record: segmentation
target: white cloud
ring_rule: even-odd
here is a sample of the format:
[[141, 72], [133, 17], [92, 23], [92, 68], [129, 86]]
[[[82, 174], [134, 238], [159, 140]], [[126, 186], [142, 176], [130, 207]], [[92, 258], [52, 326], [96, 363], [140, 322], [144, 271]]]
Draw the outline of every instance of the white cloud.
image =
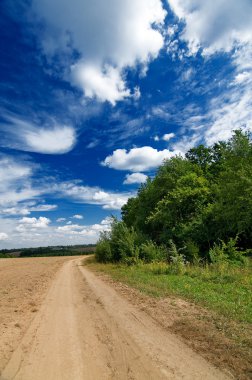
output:
[[0, 232], [0, 241], [3, 241], [8, 239], [8, 234], [4, 233], [5, 232]]
[[145, 146], [140, 148], [133, 148], [127, 152], [126, 149], [118, 149], [113, 152], [110, 156], [106, 157], [102, 164], [103, 166], [107, 166], [111, 168], [119, 170], [142, 171], [148, 171], [156, 168], [161, 165], [164, 160], [170, 158], [179, 153], [178, 151], [170, 151], [166, 149], [159, 151], [149, 146]]
[[228, 97], [222, 96], [217, 97], [212, 101], [208, 116], [211, 121], [210, 127], [207, 128], [205, 134], [205, 139], [206, 143], [210, 145], [220, 140], [227, 140], [232, 136], [233, 130], [241, 128], [244, 130], [248, 130], [252, 131], [252, 89], [248, 87], [243, 90], [234, 89], [233, 92], [231, 89]]
[[234, 84], [246, 84], [247, 86], [248, 82], [251, 82], [252, 80], [252, 72], [245, 71], [238, 73], [236, 76], [234, 80]]
[[83, 226], [74, 224], [68, 224], [68, 222], [65, 226], [61, 226], [57, 228], [58, 231], [71, 232], [76, 231], [74, 230], [79, 230], [83, 229]]
[[84, 203], [99, 205], [104, 209], [111, 210], [119, 210], [127, 201], [129, 197], [134, 195], [131, 193], [120, 193], [105, 191], [98, 187], [94, 187], [84, 186], [76, 182], [66, 182], [64, 183], [56, 184], [52, 187], [52, 191], [56, 192], [61, 196], [71, 198], [79, 202]]
[[145, 174], [141, 173], [133, 173], [131, 174], [127, 174], [123, 183], [124, 184], [129, 184], [127, 185], [134, 184], [140, 184], [145, 182], [148, 177]]
[[175, 137], [175, 134], [173, 133], [167, 133], [169, 134], [164, 134], [162, 138], [162, 140], [166, 141], [167, 142], [171, 139]]
[[99, 233], [103, 231], [109, 231], [111, 227], [111, 223], [112, 221], [110, 217], [107, 217], [104, 219], [99, 223], [98, 223], [91, 225], [77, 225], [79, 224], [71, 225], [67, 225], [58, 227], [57, 230], [59, 232], [68, 235], [76, 236], [77, 235], [85, 237], [86, 236], [92, 237], [96, 239], [97, 240], [99, 236]]
[[136, 1], [128, 0], [121, 1], [115, 0], [95, 0], [91, 1], [85, 0], [56, 0], [52, 1], [48, 0], [34, 0], [33, 8], [38, 15], [45, 20], [47, 27], [43, 42], [44, 50], [48, 56], [61, 52], [68, 54], [72, 47], [80, 53], [80, 59], [72, 67], [72, 82], [82, 88], [87, 97], [96, 97], [101, 101], [107, 100], [113, 104], [117, 101], [129, 96], [130, 92], [127, 88], [123, 75], [125, 68], [132, 68], [139, 63], [146, 67], [151, 59], [155, 59], [163, 45], [163, 38], [160, 28], [163, 24], [166, 15], [161, 0], [140, 0]]
[[1, 177], [0, 186], [0, 206], [7, 208], [12, 208], [19, 202], [34, 198], [40, 194], [40, 191], [32, 189], [30, 179], [32, 175], [33, 171], [33, 166], [28, 162], [22, 162], [22, 160], [16, 161], [15, 159], [8, 156], [0, 156], [0, 179]]
[[130, 96], [130, 91], [126, 87], [124, 80], [122, 79], [120, 71], [116, 68], [108, 66], [102, 71], [99, 67], [97, 67], [83, 63], [78, 63], [72, 67], [73, 78], [73, 82], [82, 88], [85, 93], [85, 96], [90, 98], [97, 97], [97, 99], [103, 102], [107, 100], [113, 105], [115, 105], [117, 101], [123, 100], [125, 98]]
[[55, 120], [46, 123], [46, 127], [42, 127], [33, 122], [8, 114], [4, 114], [4, 117], [7, 121], [6, 125], [1, 125], [1, 127], [5, 132], [7, 137], [1, 143], [1, 145], [30, 152], [34, 152], [46, 154], [61, 154], [69, 152], [74, 147], [76, 140], [76, 132], [72, 126], [58, 125]]
[[230, 82], [228, 85], [228, 90], [215, 97], [209, 102], [207, 110], [201, 115], [202, 119], [197, 127], [199, 131], [194, 133], [191, 138], [183, 139], [174, 146], [180, 147], [184, 142], [188, 146], [192, 146], [193, 142], [203, 141], [210, 145], [219, 140], [226, 140], [231, 137], [233, 130], [240, 128], [244, 130], [252, 130], [252, 92], [251, 88], [252, 82], [252, 2], [249, 0], [243, 0], [239, 1], [233, 0], [216, 0], [214, 3], [210, 0], [168, 0], [173, 11], [184, 24], [183, 32], [179, 36], [186, 42], [192, 55], [202, 49], [202, 55], [209, 56], [219, 52], [229, 53], [229, 57], [235, 69], [234, 78], [230, 78]]
[[11, 218], [0, 219], [0, 243], [0, 248], [14, 248], [33, 247], [53, 245], [65, 245], [84, 244], [95, 243], [98, 239], [101, 231], [110, 231], [111, 218], [107, 217], [98, 223], [90, 225], [67, 225], [59, 227], [49, 224], [44, 228], [35, 228], [33, 227], [37, 222], [22, 223], [18, 220]]
[[64, 126], [62, 127], [56, 127], [52, 129], [39, 129], [31, 131], [27, 131], [24, 135], [24, 138], [27, 145], [27, 150], [34, 152], [42, 153], [47, 154], [61, 154], [66, 153], [72, 149], [75, 143], [75, 132], [73, 128]]
[[19, 221], [20, 225], [24, 226], [28, 226], [32, 228], [45, 228], [50, 224], [51, 220], [45, 217], [41, 217], [37, 218], [33, 217], [24, 217]]
[[12, 158], [3, 156], [4, 157], [0, 157], [0, 176], [1, 180], [0, 184], [1, 188], [5, 187], [7, 183], [7, 185], [15, 183], [20, 180], [27, 178], [31, 175], [32, 171], [32, 168], [26, 164], [18, 163], [13, 159]]
[[59, 222], [63, 222], [66, 221], [66, 218], [59, 218], [55, 221]]
[[29, 215], [30, 213], [30, 211], [26, 208], [11, 207], [9, 208], [5, 208], [0, 210], [0, 214], [9, 215]]
[[0, 214], [12, 216], [10, 215], [28, 215], [35, 211], [38, 212], [46, 212], [55, 210], [57, 207], [57, 205], [41, 204], [36, 205], [34, 202], [22, 202], [21, 205], [18, 205], [14, 207], [4, 208], [0, 209]]
[[72, 218], [81, 220], [82, 218], [83, 220], [83, 216], [78, 214], [76, 214], [72, 216]]
[[52, 211], [56, 209], [57, 209], [58, 206], [57, 205], [45, 204], [40, 204], [30, 207], [30, 211], [43, 212], [47, 212]]
[[181, 37], [187, 42], [192, 53], [198, 52], [199, 48], [203, 48], [203, 53], [207, 55], [212, 54], [219, 51], [230, 52], [236, 44], [241, 44], [250, 43], [252, 39], [252, 4], [251, 0], [216, 0], [213, 4], [213, 0], [168, 0], [169, 4], [176, 15], [185, 22], [185, 28]]

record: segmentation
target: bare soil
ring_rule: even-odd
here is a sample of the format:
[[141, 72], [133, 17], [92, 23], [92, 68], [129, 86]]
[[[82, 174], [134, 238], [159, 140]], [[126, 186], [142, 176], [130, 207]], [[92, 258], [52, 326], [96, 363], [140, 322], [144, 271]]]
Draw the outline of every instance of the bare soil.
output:
[[0, 372], [6, 364], [12, 353], [21, 339], [40, 307], [43, 299], [58, 269], [62, 266], [64, 262], [70, 259], [66, 257], [52, 257], [48, 258], [28, 258], [0, 259]]
[[[24, 309], [24, 313], [27, 314], [26, 331], [22, 330], [12, 345], [14, 353], [9, 352], [1, 362], [2, 368], [1, 380], [42, 380], [121, 379], [157, 379], [223, 380], [233, 378], [230, 374], [218, 369], [193, 350], [178, 337], [149, 315], [136, 303], [131, 302], [110, 284], [91, 272], [81, 264], [82, 259], [58, 259], [48, 258], [44, 262], [45, 273], [33, 259], [28, 259], [25, 270], [14, 264], [15, 268], [5, 267], [5, 272], [12, 271], [13, 276], [11, 288], [7, 290], [10, 295], [12, 287], [17, 288], [22, 287], [18, 272], [28, 270], [34, 287], [30, 285], [31, 291], [35, 295], [40, 294], [36, 300], [36, 306], [28, 306], [31, 298], [26, 301], [29, 291], [25, 294], [19, 291], [20, 304], [10, 296], [9, 303], [15, 302], [18, 309]], [[16, 314], [12, 306], [11, 311], [7, 307], [9, 315]], [[15, 329], [8, 332], [9, 339], [13, 339], [11, 334]], [[1, 353], [4, 348], [2, 339], [0, 345]], [[45, 292], [51, 282], [50, 288], [45, 297]], [[37, 311], [33, 313], [31, 307], [36, 307]], [[54, 280], [51, 280], [57, 270]], [[2, 275], [0, 282], [2, 290]], [[36, 315], [32, 320], [31, 314]], [[33, 265], [38, 265], [36, 270]], [[49, 268], [51, 264], [54, 270]], [[43, 279], [48, 276], [44, 283]]]

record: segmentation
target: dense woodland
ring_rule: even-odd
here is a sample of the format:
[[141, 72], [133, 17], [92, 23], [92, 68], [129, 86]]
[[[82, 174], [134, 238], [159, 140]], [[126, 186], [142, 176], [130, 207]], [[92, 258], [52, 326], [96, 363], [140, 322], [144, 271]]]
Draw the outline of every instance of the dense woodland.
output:
[[114, 219], [111, 231], [102, 234], [97, 246], [96, 255], [98, 261], [124, 262], [131, 264], [141, 261], [148, 262], [165, 260], [184, 263], [216, 262], [225, 260], [241, 265], [245, 264], [252, 251], [252, 144], [250, 134], [239, 130], [234, 132], [233, 136], [228, 142], [219, 142], [210, 147], [201, 145], [188, 151], [185, 157], [178, 156], [165, 161], [159, 169], [153, 179], [149, 178], [139, 189], [136, 197], [129, 199], [127, 203], [122, 209], [122, 221]]

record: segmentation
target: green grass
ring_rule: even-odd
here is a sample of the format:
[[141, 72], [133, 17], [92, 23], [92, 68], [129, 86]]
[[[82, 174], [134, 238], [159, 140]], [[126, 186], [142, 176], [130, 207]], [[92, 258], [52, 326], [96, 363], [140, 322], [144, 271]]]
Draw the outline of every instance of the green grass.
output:
[[156, 297], [165, 297], [171, 295], [177, 296], [194, 302], [210, 309], [230, 319], [241, 322], [252, 323], [252, 268], [244, 268], [244, 269], [224, 266], [216, 267], [187, 267], [185, 273], [181, 274], [172, 274], [168, 265], [163, 263], [155, 264], [145, 264], [133, 266], [110, 264], [103, 264], [91, 262], [88, 264], [95, 269], [110, 275], [114, 279], [127, 284], [149, 295]]

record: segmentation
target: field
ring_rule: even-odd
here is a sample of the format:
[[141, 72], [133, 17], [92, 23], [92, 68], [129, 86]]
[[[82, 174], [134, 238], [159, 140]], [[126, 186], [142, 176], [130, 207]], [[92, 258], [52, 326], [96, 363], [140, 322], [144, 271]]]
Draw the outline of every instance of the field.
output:
[[43, 299], [48, 289], [55, 274], [65, 261], [70, 259], [63, 257], [57, 258], [37, 258], [29, 259], [25, 258], [19, 259], [0, 259], [0, 350], [0, 372], [9, 359], [11, 353], [21, 339], [24, 333], [40, 307]]

